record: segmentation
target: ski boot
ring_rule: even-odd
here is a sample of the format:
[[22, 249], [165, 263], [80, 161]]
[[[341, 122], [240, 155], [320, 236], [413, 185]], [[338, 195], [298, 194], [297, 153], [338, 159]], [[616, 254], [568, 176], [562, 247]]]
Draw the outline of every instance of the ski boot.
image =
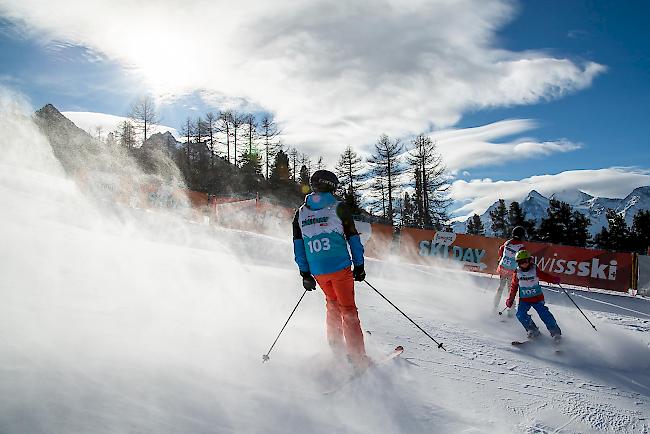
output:
[[534, 339], [540, 336], [540, 332], [538, 328], [534, 328], [527, 331], [527, 338], [530, 340]]
[[366, 355], [362, 355], [360, 359], [356, 360], [352, 360], [352, 357], [349, 357], [351, 363], [354, 371], [354, 376], [358, 376], [362, 374], [375, 364], [373, 360]]

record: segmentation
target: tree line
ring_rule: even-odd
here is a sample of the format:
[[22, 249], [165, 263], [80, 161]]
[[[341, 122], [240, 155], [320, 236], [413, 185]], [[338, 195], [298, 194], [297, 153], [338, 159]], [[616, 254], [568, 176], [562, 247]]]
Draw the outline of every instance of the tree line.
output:
[[[258, 116], [233, 110], [211, 111], [202, 116], [188, 117], [178, 130], [182, 138], [180, 142], [160, 143], [161, 135], [152, 135], [152, 126], [161, 122], [151, 97], [142, 97], [133, 103], [128, 118], [109, 134], [107, 141], [128, 148], [147, 171], [156, 171], [155, 153], [161, 150], [172, 159], [180, 171], [188, 188], [212, 194], [260, 194], [273, 197], [293, 205], [309, 191], [309, 179], [313, 171], [326, 168], [321, 155], [316, 159], [292, 146], [282, 144], [282, 132], [271, 115], [266, 114]], [[382, 134], [374, 144], [370, 156], [364, 159], [350, 145], [341, 153], [333, 170], [340, 179], [339, 195], [351, 208], [353, 212], [391, 225], [439, 229], [448, 229], [449, 179], [444, 163], [435, 143], [423, 133], [406, 144]]]
[[[589, 230], [590, 222], [589, 218], [579, 211], [573, 209], [570, 204], [554, 199], [550, 200], [547, 215], [543, 217], [538, 227], [534, 220], [527, 218], [519, 203], [514, 200], [507, 208], [504, 199], [499, 199], [495, 208], [489, 212], [491, 224], [491, 229], [495, 236], [508, 239], [514, 226], [523, 226], [526, 230], [528, 240], [581, 247], [594, 247], [608, 250], [625, 251], [645, 253], [650, 245], [650, 211], [640, 210], [634, 215], [632, 226], [628, 226], [622, 214], [610, 209], [606, 210], [607, 227], [603, 227], [593, 238]], [[467, 222], [467, 234], [485, 235], [485, 228], [479, 216], [475, 213]]]

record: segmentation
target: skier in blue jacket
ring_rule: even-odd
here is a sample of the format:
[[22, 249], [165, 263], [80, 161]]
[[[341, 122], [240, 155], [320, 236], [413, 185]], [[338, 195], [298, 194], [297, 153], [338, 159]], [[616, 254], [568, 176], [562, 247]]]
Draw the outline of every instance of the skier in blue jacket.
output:
[[336, 199], [333, 194], [339, 184], [335, 174], [326, 170], [317, 170], [310, 179], [310, 185], [313, 192], [307, 195], [304, 203], [296, 212], [293, 223], [294, 255], [306, 290], [315, 290], [317, 281], [326, 296], [326, 319], [328, 343], [336, 354], [342, 354], [346, 351], [356, 370], [365, 370], [371, 363], [365, 352], [364, 341], [354, 297], [354, 281], [361, 281], [365, 280], [364, 259], [364, 250], [349, 209], [346, 204]]

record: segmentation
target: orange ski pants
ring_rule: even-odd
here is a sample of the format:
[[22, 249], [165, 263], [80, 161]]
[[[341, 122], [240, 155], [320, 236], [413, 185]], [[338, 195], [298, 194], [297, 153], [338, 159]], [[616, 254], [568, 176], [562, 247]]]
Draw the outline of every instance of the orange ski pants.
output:
[[327, 337], [330, 347], [336, 352], [342, 352], [344, 346], [354, 362], [360, 362], [365, 356], [365, 350], [364, 341], [354, 297], [354, 281], [352, 272], [349, 267], [333, 273], [323, 274], [314, 276], [326, 296], [326, 310]]

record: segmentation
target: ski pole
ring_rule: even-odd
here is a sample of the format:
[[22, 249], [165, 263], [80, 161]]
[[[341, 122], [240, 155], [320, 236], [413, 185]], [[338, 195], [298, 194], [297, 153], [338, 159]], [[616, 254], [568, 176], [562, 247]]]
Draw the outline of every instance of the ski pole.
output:
[[366, 280], [363, 281], [369, 286], [386, 301], [406, 318], [421, 331], [434, 342], [439, 346], [437, 347], [447, 351], [443, 346], [443, 343], [438, 342], [428, 333], [423, 329], [408, 316], [400, 309], [387, 298], [371, 284]]
[[564, 288], [558, 283], [558, 285], [567, 296], [572, 302], [575, 306], [581, 313], [589, 323], [592, 327], [593, 329], [597, 331], [596, 327], [594, 325], [588, 318], [580, 308], [575, 302]]
[[307, 292], [307, 290], [305, 290], [296, 304], [291, 313], [284, 324], [278, 335], [275, 339], [273, 343], [267, 353], [262, 356], [263, 362], [266, 362], [270, 360], [269, 354], [270, 354], [274, 346], [278, 340], [283, 331], [287, 325], [292, 316], [301, 302], [303, 298]]
[[498, 312], [498, 315], [503, 315], [503, 313], [508, 307], [506, 306], [505, 308]]

